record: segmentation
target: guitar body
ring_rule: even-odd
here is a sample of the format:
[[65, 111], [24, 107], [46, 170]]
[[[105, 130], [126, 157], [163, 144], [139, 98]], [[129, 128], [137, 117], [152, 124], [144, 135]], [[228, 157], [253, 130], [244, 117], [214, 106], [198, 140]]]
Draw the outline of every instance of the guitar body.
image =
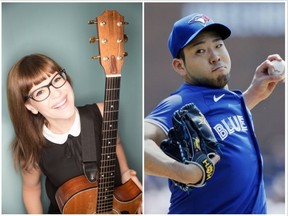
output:
[[98, 183], [90, 183], [84, 175], [73, 178], [66, 182], [57, 190], [56, 195], [56, 200], [60, 209], [63, 214], [94, 214], [98, 213], [105, 214], [137, 214], [137, 208], [141, 205], [142, 201], [142, 192], [131, 179], [124, 184], [118, 187], [114, 187], [113, 201], [113, 205], [110, 212], [102, 212], [101, 209], [97, 209]]

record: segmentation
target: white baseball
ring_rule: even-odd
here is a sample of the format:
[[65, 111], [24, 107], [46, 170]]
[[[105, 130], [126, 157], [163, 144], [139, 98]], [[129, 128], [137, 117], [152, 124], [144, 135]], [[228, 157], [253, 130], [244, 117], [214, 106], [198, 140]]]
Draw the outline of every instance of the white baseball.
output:
[[274, 68], [274, 71], [273, 68], [269, 68], [268, 70], [268, 74], [271, 75], [282, 75], [284, 73], [285, 69], [285, 61], [282, 60], [280, 61], [275, 60], [271, 62], [273, 64]]

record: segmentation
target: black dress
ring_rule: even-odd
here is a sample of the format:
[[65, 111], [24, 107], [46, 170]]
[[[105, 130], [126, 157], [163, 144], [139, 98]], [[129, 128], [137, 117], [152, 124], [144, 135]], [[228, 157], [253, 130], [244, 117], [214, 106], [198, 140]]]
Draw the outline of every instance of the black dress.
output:
[[[40, 167], [42, 172], [46, 177], [46, 189], [47, 195], [51, 202], [49, 207], [48, 214], [56, 213], [54, 214], [60, 213], [60, 212], [55, 199], [55, 194], [59, 186], [60, 186], [64, 183], [70, 179], [83, 174], [82, 165], [82, 151], [81, 136], [83, 133], [81, 132], [79, 136], [75, 137], [69, 134], [67, 140], [64, 144], [56, 144], [46, 139], [47, 144], [43, 149], [41, 154], [40, 163]], [[81, 129], [84, 128], [85, 121], [83, 121], [84, 117], [91, 119], [93, 119], [94, 128], [89, 128], [94, 131], [95, 136], [96, 154], [95, 159], [98, 165], [98, 171], [99, 169], [101, 150], [101, 139], [102, 117], [97, 105], [93, 104], [91, 105], [87, 105], [82, 107], [78, 107], [79, 115], [80, 115]], [[121, 175], [118, 160], [116, 160], [115, 179], [115, 186], [121, 185]]]

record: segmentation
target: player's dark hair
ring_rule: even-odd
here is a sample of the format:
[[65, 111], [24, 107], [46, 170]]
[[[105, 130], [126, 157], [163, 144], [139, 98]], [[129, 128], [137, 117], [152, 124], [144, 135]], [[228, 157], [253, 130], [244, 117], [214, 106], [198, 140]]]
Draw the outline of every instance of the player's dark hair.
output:
[[182, 59], [185, 65], [185, 58], [184, 49], [181, 49], [179, 52], [179, 53], [177, 57], [178, 59]]

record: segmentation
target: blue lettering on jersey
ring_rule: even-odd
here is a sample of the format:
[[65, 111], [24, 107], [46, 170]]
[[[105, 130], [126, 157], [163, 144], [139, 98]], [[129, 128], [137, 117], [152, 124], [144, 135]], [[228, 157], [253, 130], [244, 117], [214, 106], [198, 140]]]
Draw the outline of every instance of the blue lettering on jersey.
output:
[[240, 115], [236, 115], [234, 116], [230, 116], [221, 120], [221, 123], [216, 124], [213, 128], [217, 134], [218, 134], [222, 141], [224, 140], [230, 135], [236, 132], [245, 132], [248, 130], [244, 120], [244, 117]]

